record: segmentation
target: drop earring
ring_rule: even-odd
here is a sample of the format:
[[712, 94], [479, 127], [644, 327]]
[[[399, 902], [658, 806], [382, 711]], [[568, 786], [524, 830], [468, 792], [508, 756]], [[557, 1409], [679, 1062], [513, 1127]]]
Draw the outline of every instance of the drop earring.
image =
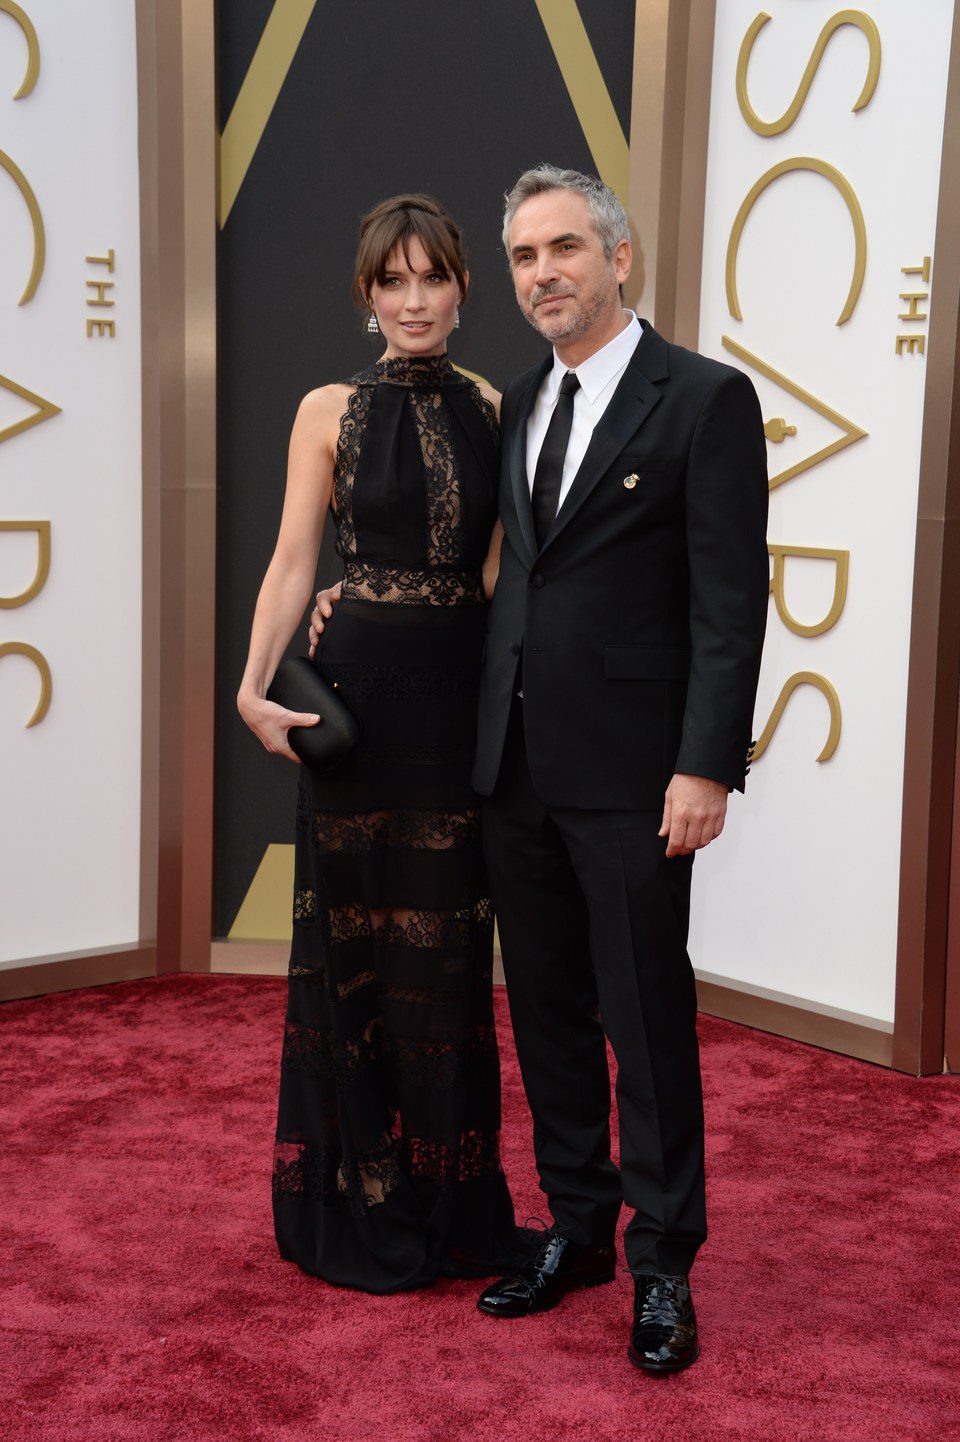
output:
[[454, 328], [460, 328], [460, 315], [459, 306], [457, 306], [455, 313]]
[[381, 333], [376, 314], [372, 309], [366, 327], [368, 333], [375, 335]]

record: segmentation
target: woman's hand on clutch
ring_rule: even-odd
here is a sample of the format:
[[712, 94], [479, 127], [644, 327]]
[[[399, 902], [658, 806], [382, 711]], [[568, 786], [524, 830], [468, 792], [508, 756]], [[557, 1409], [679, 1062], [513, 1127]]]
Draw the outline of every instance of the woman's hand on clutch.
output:
[[332, 617], [334, 608], [340, 598], [342, 583], [338, 582], [335, 586], [319, 591], [316, 596], [316, 604], [310, 618], [309, 637], [309, 656], [313, 656], [320, 636], [324, 630], [324, 620]]
[[299, 759], [290, 747], [287, 733], [292, 726], [315, 726], [321, 719], [318, 714], [296, 713], [258, 696], [246, 694], [242, 691], [237, 696], [238, 709], [244, 721], [257, 737], [268, 752], [285, 757], [299, 764]]

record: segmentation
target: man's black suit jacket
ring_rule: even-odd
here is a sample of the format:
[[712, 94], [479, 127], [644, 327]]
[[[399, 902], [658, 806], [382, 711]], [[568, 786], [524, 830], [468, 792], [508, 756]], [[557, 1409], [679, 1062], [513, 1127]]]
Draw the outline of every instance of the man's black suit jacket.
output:
[[743, 791], [768, 601], [767, 517], [768, 495], [764, 430], [756, 391], [741, 371], [667, 342], [644, 320], [642, 333], [541, 551], [536, 546], [525, 458], [527, 420], [553, 357], [509, 383], [503, 397], [500, 508], [505, 534], [485, 645], [473, 787], [488, 796], [496, 785], [512, 699], [522, 685], [524, 725], [531, 776], [537, 795], [550, 807], [657, 810], [674, 772], [700, 775]]

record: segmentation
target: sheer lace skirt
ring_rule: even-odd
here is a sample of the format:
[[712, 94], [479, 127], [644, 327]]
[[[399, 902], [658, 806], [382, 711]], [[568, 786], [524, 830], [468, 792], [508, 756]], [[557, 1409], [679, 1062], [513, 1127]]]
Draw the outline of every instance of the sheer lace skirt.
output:
[[274, 1217], [280, 1253], [308, 1271], [338, 1283], [381, 1292], [426, 1285], [464, 1254], [478, 1270], [496, 1270], [509, 1256], [517, 1235], [499, 1156], [499, 1065], [492, 1010], [493, 911], [482, 863], [477, 800], [468, 784], [474, 741], [484, 606], [431, 608], [344, 602], [325, 632], [319, 662], [352, 702], [363, 721], [363, 740], [344, 764], [323, 778], [301, 775], [297, 818], [294, 917], [273, 1178]]

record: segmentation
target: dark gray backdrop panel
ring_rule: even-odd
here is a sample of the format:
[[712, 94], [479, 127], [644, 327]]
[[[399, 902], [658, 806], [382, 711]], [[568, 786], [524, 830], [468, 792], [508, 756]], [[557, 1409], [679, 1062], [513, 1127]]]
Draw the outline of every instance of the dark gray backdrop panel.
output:
[[[273, 549], [281, 509], [289, 433], [301, 397], [314, 386], [347, 378], [380, 351], [363, 332], [348, 293], [360, 214], [387, 194], [421, 189], [441, 197], [466, 231], [472, 283], [460, 330], [451, 338], [451, 358], [502, 388], [511, 375], [536, 362], [545, 348], [516, 310], [499, 236], [503, 192], [523, 169], [542, 160], [592, 171], [596, 169], [533, 0], [319, 0], [221, 237], [219, 277], [220, 448], [217, 591], [215, 935], [227, 934], [268, 843], [291, 841], [297, 768], [265, 753], [240, 719], [235, 704], [257, 592]], [[622, 125], [628, 135], [635, 0], [579, 0], [579, 7]], [[218, 21], [221, 128], [227, 119], [272, 7], [272, 0], [221, 0]], [[326, 582], [338, 573], [329, 521], [317, 577]], [[305, 622], [290, 650], [305, 650]]]

